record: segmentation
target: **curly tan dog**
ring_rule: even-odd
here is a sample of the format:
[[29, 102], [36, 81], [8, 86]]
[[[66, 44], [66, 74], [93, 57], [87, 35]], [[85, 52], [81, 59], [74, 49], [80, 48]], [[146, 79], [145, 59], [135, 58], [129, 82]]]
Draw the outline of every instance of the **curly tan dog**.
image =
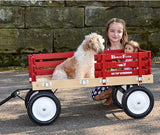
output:
[[52, 79], [55, 80], [71, 79], [80, 78], [94, 78], [94, 55], [97, 54], [103, 53], [104, 49], [104, 40], [102, 36], [97, 34], [98, 33], [92, 33], [86, 36], [85, 35], [85, 39], [77, 49], [73, 57], [69, 58], [55, 68], [55, 71], [53, 72]]

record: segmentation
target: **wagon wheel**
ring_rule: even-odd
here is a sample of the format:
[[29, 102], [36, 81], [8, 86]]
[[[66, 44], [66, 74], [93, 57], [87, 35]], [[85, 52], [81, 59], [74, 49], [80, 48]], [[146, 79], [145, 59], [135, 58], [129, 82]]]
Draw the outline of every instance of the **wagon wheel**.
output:
[[144, 87], [140, 86], [135, 86], [137, 87], [133, 87], [128, 90], [125, 93], [122, 100], [123, 110], [124, 108], [125, 113], [134, 118], [142, 118], [146, 116], [152, 111], [154, 104], [154, 98], [152, 94], [149, 90]]
[[120, 86], [116, 87], [115, 87], [112, 92], [112, 97], [113, 101], [117, 107], [122, 109], [122, 98], [126, 90]]
[[25, 107], [27, 108], [29, 100], [36, 94], [39, 92], [37, 91], [33, 91], [31, 88], [27, 94], [26, 93], [25, 100]]
[[61, 111], [61, 107], [60, 103], [58, 99], [52, 92], [46, 91], [40, 91], [39, 93], [35, 95], [30, 99], [27, 107], [27, 111], [30, 119], [34, 122], [40, 125], [47, 125], [53, 122], [58, 118]]
[[122, 100], [123, 96], [126, 91], [127, 90], [132, 87], [135, 86], [137, 86], [137, 84], [133, 84], [135, 85], [126, 85], [118, 86], [114, 87], [113, 91], [112, 92], [112, 97], [113, 101], [118, 108], [122, 109], [123, 108], [122, 105]]

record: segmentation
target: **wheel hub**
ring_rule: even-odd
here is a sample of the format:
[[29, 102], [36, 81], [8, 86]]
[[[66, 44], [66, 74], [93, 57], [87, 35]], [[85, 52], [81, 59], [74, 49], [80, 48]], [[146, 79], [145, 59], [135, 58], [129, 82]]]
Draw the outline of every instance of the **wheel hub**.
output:
[[34, 103], [32, 107], [32, 110], [35, 117], [39, 120], [43, 121], [47, 121], [54, 117], [56, 113], [56, 106], [55, 102], [51, 99], [47, 97], [41, 97], [37, 99]]
[[150, 100], [148, 96], [145, 92], [141, 91], [136, 91], [131, 94], [130, 95], [128, 98], [127, 104], [130, 111], [136, 114], [141, 114], [145, 112], [149, 107], [150, 103]]

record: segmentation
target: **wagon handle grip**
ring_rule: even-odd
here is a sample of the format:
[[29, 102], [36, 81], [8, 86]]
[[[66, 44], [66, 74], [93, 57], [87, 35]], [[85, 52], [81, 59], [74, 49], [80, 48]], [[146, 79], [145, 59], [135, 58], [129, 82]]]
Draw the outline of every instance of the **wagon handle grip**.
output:
[[8, 101], [12, 98], [15, 98], [18, 94], [19, 96], [19, 90], [14, 90], [16, 91], [12, 92], [10, 96], [0, 102], [0, 106], [7, 102]]
[[2, 105], [8, 101], [13, 97], [11, 96], [8, 97], [0, 102], [0, 107]]

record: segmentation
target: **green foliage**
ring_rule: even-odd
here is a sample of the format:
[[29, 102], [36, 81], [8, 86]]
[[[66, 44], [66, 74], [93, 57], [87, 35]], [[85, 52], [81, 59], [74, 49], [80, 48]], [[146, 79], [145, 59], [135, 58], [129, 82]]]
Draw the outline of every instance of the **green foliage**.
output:
[[[15, 67], [19, 66], [17, 67], [23, 67], [23, 68], [28, 66], [28, 59], [27, 57], [28, 53], [24, 52], [27, 50], [29, 52], [28, 50], [30, 50], [33, 54], [34, 52], [35, 51], [31, 48], [18, 48], [16, 51], [16, 53], [0, 53], [0, 67], [7, 67], [11, 66]], [[48, 53], [47, 49], [44, 48], [41, 52], [35, 52], [36, 53]]]
[[16, 66], [26, 67], [27, 65], [27, 55], [23, 55], [13, 54], [14, 53], [10, 54], [0, 53], [0, 67]]

